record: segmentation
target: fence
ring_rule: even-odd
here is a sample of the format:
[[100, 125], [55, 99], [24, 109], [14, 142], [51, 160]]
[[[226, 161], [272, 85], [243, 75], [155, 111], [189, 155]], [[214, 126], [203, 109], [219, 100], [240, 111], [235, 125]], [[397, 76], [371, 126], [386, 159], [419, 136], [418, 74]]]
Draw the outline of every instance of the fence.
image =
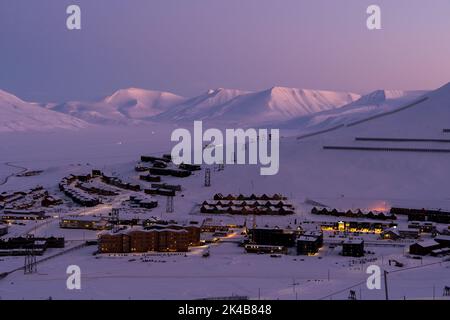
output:
[[369, 142], [373, 141], [378, 142], [376, 141], [383, 142], [429, 142], [446, 143], [450, 143], [450, 139], [431, 139], [411, 138], [387, 138], [367, 137], [357, 137], [356, 136], [355, 141], [369, 141]]
[[436, 153], [450, 153], [450, 149], [443, 149], [421, 148], [400, 148], [378, 147], [364, 147], [342, 146], [323, 146], [324, 151], [325, 150], [330, 150], [353, 151], [367, 151], [390, 152], [403, 152]]
[[347, 127], [351, 127], [365, 122], [379, 118], [393, 114], [415, 106], [429, 99], [428, 97], [424, 97], [420, 99], [403, 107], [387, 112], [380, 114], [375, 115], [371, 117], [361, 120], [360, 120], [347, 124]]

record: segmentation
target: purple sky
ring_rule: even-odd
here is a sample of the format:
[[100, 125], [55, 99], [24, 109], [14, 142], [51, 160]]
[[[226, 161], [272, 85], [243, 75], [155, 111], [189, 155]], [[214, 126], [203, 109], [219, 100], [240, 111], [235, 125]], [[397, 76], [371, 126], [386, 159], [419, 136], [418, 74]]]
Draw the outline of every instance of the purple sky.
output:
[[[54, 101], [91, 99], [110, 94], [118, 88], [135, 87], [170, 91], [191, 97], [210, 88], [225, 87], [253, 90], [262, 89], [276, 85], [305, 88], [355, 91], [363, 93], [381, 88], [398, 89], [432, 89], [450, 81], [450, 0], [340, 0], [94, 0], [0, 0], [0, 88], [28, 100]], [[366, 29], [366, 8], [370, 3], [382, 6], [383, 31], [370, 31]], [[83, 31], [68, 31], [65, 26], [66, 8], [70, 4], [81, 5]]]

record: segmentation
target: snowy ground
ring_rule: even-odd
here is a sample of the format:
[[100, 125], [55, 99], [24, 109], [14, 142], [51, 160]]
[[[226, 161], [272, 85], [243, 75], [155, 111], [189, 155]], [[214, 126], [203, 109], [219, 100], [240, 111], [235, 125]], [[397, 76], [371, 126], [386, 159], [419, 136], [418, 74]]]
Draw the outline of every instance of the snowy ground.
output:
[[[368, 290], [365, 284], [366, 278], [365, 269], [369, 264], [376, 263], [391, 271], [401, 270], [387, 265], [390, 256], [406, 263], [406, 267], [418, 266], [419, 268], [389, 274], [389, 292], [392, 299], [407, 299], [433, 297], [433, 287], [436, 298], [440, 298], [445, 284], [444, 279], [450, 279], [450, 262], [427, 266], [422, 266], [439, 260], [432, 258], [421, 261], [405, 258], [399, 259], [403, 249], [377, 248], [373, 257], [377, 261], [368, 263], [350, 263], [361, 260], [341, 257], [334, 249], [323, 248], [319, 256], [314, 257], [284, 256], [280, 258], [272, 258], [266, 255], [256, 255], [246, 254], [232, 242], [210, 246], [210, 258], [203, 258], [199, 252], [201, 248], [195, 249], [185, 257], [183, 254], [173, 255], [158, 254], [149, 258], [154, 262], [142, 262], [139, 256], [116, 257], [102, 256], [98, 258], [93, 256], [94, 247], [88, 247], [55, 259], [38, 266], [38, 273], [33, 275], [24, 275], [19, 271], [1, 281], [1, 298], [6, 299], [19, 299], [24, 298], [45, 299], [50, 296], [56, 299], [190, 299], [220, 296], [243, 295], [255, 299], [297, 299], [346, 299], [349, 292], [347, 288], [353, 286], [358, 295], [365, 299], [384, 299], [384, 290]], [[82, 269], [82, 291], [71, 291], [66, 289], [66, 269], [69, 264], [77, 264]], [[19, 265], [23, 259], [9, 258], [2, 262]]]

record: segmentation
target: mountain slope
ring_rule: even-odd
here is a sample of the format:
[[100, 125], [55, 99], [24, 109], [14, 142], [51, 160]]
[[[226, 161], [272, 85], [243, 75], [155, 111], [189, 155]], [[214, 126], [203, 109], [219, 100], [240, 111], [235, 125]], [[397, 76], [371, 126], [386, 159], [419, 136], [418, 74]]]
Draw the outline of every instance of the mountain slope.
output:
[[250, 92], [233, 89], [217, 88], [219, 89], [211, 89], [203, 94], [192, 98], [172, 108], [156, 117], [158, 119], [169, 121], [192, 120], [199, 120], [208, 119], [221, 110], [222, 107], [235, 98], [249, 93]]
[[47, 110], [41, 107], [37, 104], [23, 101], [17, 97], [4, 91], [0, 90], [0, 132], [33, 131], [45, 131], [57, 129], [69, 129], [71, 130], [83, 128], [90, 126], [85, 122], [76, 118], [50, 110]]
[[116, 92], [112, 95], [104, 99], [103, 103], [114, 107], [121, 113], [132, 119], [141, 119], [153, 116], [162, 112], [175, 105], [182, 103], [186, 99], [184, 98], [168, 92], [154, 91], [132, 88], [130, 89], [120, 90]]
[[158, 119], [183, 121], [202, 120], [213, 120], [223, 122], [230, 122], [245, 125], [259, 124], [268, 123], [314, 113], [339, 107], [354, 101], [361, 96], [351, 93], [298, 89], [292, 88], [274, 87], [263, 91], [250, 93], [221, 89], [211, 91], [206, 94], [190, 100], [186, 103], [164, 113], [157, 117]]
[[388, 90], [377, 90], [361, 97], [361, 98], [349, 104], [342, 107], [306, 116], [300, 117], [284, 122], [278, 124], [279, 128], [290, 129], [296, 129], [303, 133], [309, 133], [317, 131], [326, 130], [335, 127], [347, 124], [379, 114], [393, 110], [420, 98], [427, 91], [410, 91]]
[[417, 95], [424, 94], [424, 91], [413, 91], [391, 90], [377, 90], [362, 96], [362, 97], [350, 105], [380, 105], [385, 103], [388, 101], [398, 100], [403, 98], [407, 98], [413, 95]]
[[68, 114], [92, 123], [103, 124], [125, 124], [134, 123], [156, 115], [166, 110], [175, 105], [182, 103], [186, 99], [171, 93], [133, 88], [120, 90], [98, 102], [80, 102], [74, 101], [56, 105], [49, 105], [48, 108], [63, 113]]
[[399, 112], [389, 112], [382, 114], [375, 118], [350, 127], [345, 130], [348, 134], [362, 136], [366, 135], [370, 136], [395, 137], [441, 137], [443, 134], [442, 130], [450, 127], [450, 83], [435, 90], [427, 93], [407, 103], [402, 105], [402, 107], [407, 106], [413, 101], [420, 101], [422, 97], [426, 100], [406, 108], [393, 108]]

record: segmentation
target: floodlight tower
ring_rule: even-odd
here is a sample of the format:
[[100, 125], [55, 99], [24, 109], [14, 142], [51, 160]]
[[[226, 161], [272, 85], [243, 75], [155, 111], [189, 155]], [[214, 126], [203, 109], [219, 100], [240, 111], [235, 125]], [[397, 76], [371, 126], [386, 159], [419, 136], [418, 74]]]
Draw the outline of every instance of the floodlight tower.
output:
[[24, 266], [24, 274], [32, 274], [37, 272], [37, 266], [36, 257], [34, 254], [34, 250], [32, 249], [26, 251]]
[[168, 196], [167, 199], [166, 209], [166, 213], [173, 213], [174, 211], [174, 197], [172, 196]]
[[210, 168], [206, 168], [205, 171], [205, 177], [204, 186], [206, 187], [210, 187], [211, 185], [211, 172]]

